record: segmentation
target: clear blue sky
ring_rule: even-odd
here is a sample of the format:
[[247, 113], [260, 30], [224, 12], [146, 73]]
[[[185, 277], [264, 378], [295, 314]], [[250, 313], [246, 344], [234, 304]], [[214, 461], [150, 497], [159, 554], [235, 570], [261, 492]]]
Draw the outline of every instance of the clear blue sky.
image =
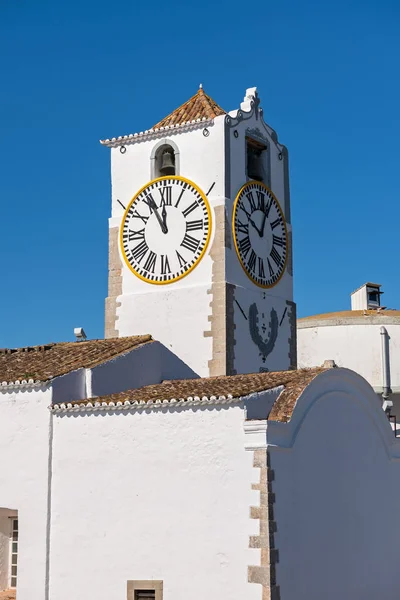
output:
[[399, 112], [400, 6], [397, 0], [321, 2], [317, 0], [229, 3], [207, 0], [200, 2], [117, 0], [47, 0], [0, 0], [0, 52], [1, 74], [0, 105], [2, 142], [0, 149], [1, 245], [0, 348], [72, 339], [73, 326], [84, 326], [90, 337], [103, 337], [104, 300], [107, 288], [107, 221], [110, 210], [110, 152], [99, 145], [98, 139], [146, 129], [196, 92], [199, 83], [226, 110], [237, 108], [247, 87], [258, 86], [266, 121], [274, 127], [290, 152], [295, 279], [295, 295], [299, 316], [348, 308], [350, 292], [368, 279], [383, 284], [387, 306], [400, 308], [400, 280], [398, 274], [400, 206], [399, 190], [400, 128]]

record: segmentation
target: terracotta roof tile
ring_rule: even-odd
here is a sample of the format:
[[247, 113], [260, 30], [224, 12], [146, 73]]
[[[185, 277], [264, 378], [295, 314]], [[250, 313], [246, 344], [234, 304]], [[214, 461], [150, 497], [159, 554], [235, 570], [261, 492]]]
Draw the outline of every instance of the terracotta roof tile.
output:
[[45, 345], [13, 349], [0, 349], [0, 382], [12, 382], [24, 380], [45, 381], [80, 368], [91, 368], [127, 352], [140, 345], [152, 341], [151, 335], [136, 336], [77, 342], [53, 343]]
[[16, 590], [14, 589], [9, 589], [0, 592], [0, 600], [15, 600], [16, 598]]
[[76, 407], [96, 403], [102, 403], [111, 404], [122, 403], [149, 402], [179, 400], [186, 400], [192, 398], [228, 397], [239, 398], [253, 393], [284, 386], [283, 390], [276, 402], [269, 418], [273, 420], [284, 421], [289, 420], [298, 397], [304, 389], [319, 373], [323, 372], [323, 368], [307, 369], [277, 372], [257, 373], [229, 376], [167, 381], [160, 383], [101, 397], [92, 398], [87, 400], [72, 402], [71, 407]]
[[153, 129], [162, 127], [179, 125], [185, 122], [200, 119], [213, 119], [217, 116], [227, 114], [217, 103], [200, 88], [197, 93], [186, 102], [176, 109], [170, 114], [153, 126]]

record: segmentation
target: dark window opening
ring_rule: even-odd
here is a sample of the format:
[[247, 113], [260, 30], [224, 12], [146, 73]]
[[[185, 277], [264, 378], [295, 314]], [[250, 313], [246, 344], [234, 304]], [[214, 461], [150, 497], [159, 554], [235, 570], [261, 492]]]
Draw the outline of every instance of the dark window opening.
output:
[[18, 547], [18, 519], [14, 518], [16, 519], [12, 519], [12, 536], [11, 545], [12, 543], [11, 550], [11, 570], [10, 587], [14, 589], [17, 585], [17, 569]]
[[251, 179], [259, 181], [264, 181], [266, 177], [266, 168], [265, 161], [267, 146], [251, 138], [246, 138], [246, 148], [247, 154], [246, 158], [247, 162], [247, 176]]
[[134, 600], [155, 600], [155, 590], [136, 590]]

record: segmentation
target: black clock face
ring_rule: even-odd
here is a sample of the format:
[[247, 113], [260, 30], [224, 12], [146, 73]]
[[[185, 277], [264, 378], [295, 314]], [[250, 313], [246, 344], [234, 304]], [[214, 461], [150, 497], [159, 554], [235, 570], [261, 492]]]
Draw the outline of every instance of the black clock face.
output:
[[180, 176], [160, 178], [152, 181], [138, 192], [128, 206], [123, 218], [120, 233], [120, 244], [123, 257], [130, 270], [140, 279], [153, 284], [169, 284], [185, 276], [195, 268], [205, 253], [211, 233], [211, 214], [208, 202], [202, 191], [193, 183]]
[[287, 232], [283, 213], [278, 201], [270, 190], [263, 183], [252, 181], [243, 186], [236, 197], [233, 213], [233, 232], [236, 251], [241, 264], [248, 277], [260, 287], [269, 288], [277, 284], [283, 275], [286, 266], [287, 256]]

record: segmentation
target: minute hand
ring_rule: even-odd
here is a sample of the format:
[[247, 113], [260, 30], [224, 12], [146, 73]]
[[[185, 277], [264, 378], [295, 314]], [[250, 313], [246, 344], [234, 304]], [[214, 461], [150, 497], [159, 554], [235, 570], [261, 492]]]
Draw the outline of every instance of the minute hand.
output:
[[260, 235], [262, 238], [264, 235], [264, 229], [267, 216], [265, 212], [264, 215], [263, 221], [261, 226]]
[[154, 200], [150, 197], [148, 204], [155, 214], [160, 226], [163, 233], [167, 233], [167, 228], [158, 212], [158, 210]]
[[251, 224], [256, 230], [260, 237], [261, 235], [262, 237], [262, 231], [263, 231], [261, 228], [261, 232], [258, 228], [256, 224], [252, 218], [249, 218], [249, 221]]

